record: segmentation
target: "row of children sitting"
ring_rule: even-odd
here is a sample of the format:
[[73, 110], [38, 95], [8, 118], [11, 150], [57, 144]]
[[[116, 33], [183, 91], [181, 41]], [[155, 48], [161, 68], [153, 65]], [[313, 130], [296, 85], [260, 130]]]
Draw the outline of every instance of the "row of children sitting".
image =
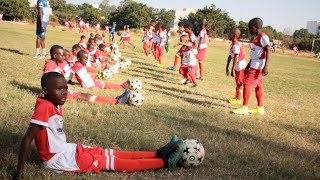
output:
[[[70, 84], [74, 74], [78, 83], [84, 88], [93, 88], [95, 87], [101, 89], [126, 90], [120, 97], [114, 98], [110, 98], [98, 96], [94, 96], [90, 94], [84, 94], [77, 91], [68, 90], [68, 99], [72, 99], [76, 100], [80, 99], [85, 100], [92, 102], [107, 104], [125, 104], [127, 101], [130, 93], [127, 89], [129, 85], [130, 81], [127, 81], [121, 84], [117, 84], [109, 83], [97, 79], [95, 75], [91, 75], [89, 72], [97, 73], [100, 70], [92, 66], [88, 68], [88, 61], [91, 61], [90, 57], [90, 53], [88, 53], [88, 50], [82, 50], [79, 45], [74, 45], [71, 52], [67, 51], [62, 47], [58, 45], [53, 45], [50, 50], [51, 59], [46, 60], [44, 68], [43, 73], [52, 72], [58, 72], [62, 74]], [[95, 57], [99, 61], [104, 63], [103, 66], [108, 66], [115, 63], [107, 57], [99, 56], [92, 56], [91, 58]], [[96, 52], [103, 52], [104, 50], [102, 47], [105, 45], [100, 44], [101, 50], [96, 49]], [[88, 44], [89, 48], [92, 45]]]

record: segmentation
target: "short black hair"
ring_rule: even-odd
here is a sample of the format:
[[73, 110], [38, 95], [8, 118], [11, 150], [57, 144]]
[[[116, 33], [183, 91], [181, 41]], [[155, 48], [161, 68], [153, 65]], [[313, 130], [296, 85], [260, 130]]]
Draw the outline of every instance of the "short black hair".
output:
[[52, 80], [56, 79], [61, 78], [65, 79], [65, 77], [61, 74], [57, 72], [50, 72], [43, 74], [43, 75], [41, 79], [41, 87], [44, 88], [44, 87], [47, 88], [48, 88], [48, 87], [50, 84], [51, 80]]
[[85, 54], [87, 54], [87, 52], [83, 50], [80, 50], [77, 54], [77, 58], [79, 59]]
[[62, 46], [58, 45], [53, 45], [50, 49], [50, 54], [51, 58], [53, 58], [55, 53], [56, 53], [60, 50], [64, 50], [64, 48]]
[[107, 46], [104, 44], [100, 44], [99, 47], [99, 49], [105, 48]]
[[184, 22], [182, 21], [178, 23], [179, 28], [180, 27], [184, 26]]
[[88, 42], [93, 41], [94, 41], [94, 38], [90, 38], [89, 37]]
[[84, 35], [82, 35], [81, 38], [82, 39], [86, 38], [86, 36]]
[[82, 48], [78, 45], [78, 44], [74, 44], [72, 47], [72, 50], [78, 50]]
[[94, 46], [92, 45], [94, 44], [91, 43], [87, 44], [87, 48], [88, 50], [92, 47]]
[[260, 18], [256, 17], [256, 18], [251, 19], [248, 24], [253, 26], [257, 28], [258, 29], [262, 29], [263, 23], [263, 22]]
[[193, 26], [193, 24], [189, 22], [185, 22], [187, 23], [184, 23], [183, 27], [186, 29], [187, 28], [192, 30]]

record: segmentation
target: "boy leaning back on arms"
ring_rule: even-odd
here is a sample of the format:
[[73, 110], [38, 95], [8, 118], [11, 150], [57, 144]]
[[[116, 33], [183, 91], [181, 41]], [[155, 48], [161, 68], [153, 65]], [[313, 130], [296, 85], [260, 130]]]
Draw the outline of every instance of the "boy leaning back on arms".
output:
[[169, 143], [155, 152], [139, 151], [119, 151], [111, 149], [105, 149], [98, 147], [89, 147], [81, 144], [67, 143], [63, 125], [62, 106], [66, 101], [68, 88], [66, 79], [60, 73], [54, 72], [44, 73], [41, 79], [41, 86], [44, 97], [37, 98], [33, 115], [28, 128], [22, 140], [20, 148], [17, 170], [14, 179], [22, 178], [25, 163], [28, 157], [31, 142], [35, 139], [35, 145], [41, 160], [43, 161], [44, 166], [51, 169], [69, 172], [99, 172], [103, 170], [108, 171], [131, 172], [163, 168], [171, 168], [175, 167], [178, 161], [183, 156], [184, 143], [174, 135]]

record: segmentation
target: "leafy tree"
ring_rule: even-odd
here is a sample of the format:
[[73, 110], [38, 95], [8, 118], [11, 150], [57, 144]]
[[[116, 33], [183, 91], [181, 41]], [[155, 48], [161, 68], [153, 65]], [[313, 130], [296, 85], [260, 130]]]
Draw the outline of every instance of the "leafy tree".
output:
[[125, 26], [123, 25], [128, 25], [133, 28], [139, 28], [146, 24], [150, 18], [152, 13], [152, 8], [148, 7], [146, 4], [140, 3], [130, 0], [125, 0], [120, 3], [120, 5], [116, 11], [111, 13], [110, 16], [110, 22], [117, 22], [118, 26], [119, 27], [117, 28]]
[[293, 35], [293, 44], [297, 45], [300, 50], [311, 50], [312, 46], [313, 39], [317, 38], [317, 36], [310, 33], [309, 33], [307, 29], [299, 29], [301, 30], [296, 30]]
[[108, 0], [103, 0], [101, 4], [100, 3], [99, 7], [101, 11], [101, 15], [105, 17], [109, 17], [112, 12], [116, 11], [117, 7], [116, 9], [116, 6], [112, 5], [110, 5], [110, 1]]
[[89, 8], [84, 9], [81, 15], [80, 16], [86, 21], [87, 21], [91, 24], [96, 24], [100, 22], [101, 16], [100, 11], [98, 9], [91, 7], [87, 7]]
[[29, 16], [29, 1], [27, 0], [0, 0], [0, 12], [4, 15], [3, 19], [6, 20], [22, 20]]
[[162, 23], [167, 27], [169, 27], [172, 22], [174, 21], [174, 17], [172, 13], [169, 12], [171, 11], [167, 11], [164, 9], [153, 9], [152, 14], [152, 19], [159, 18], [160, 18]]
[[206, 18], [207, 22], [208, 35], [210, 36], [214, 36], [225, 37], [228, 35], [232, 28], [236, 27], [236, 25], [235, 21], [231, 18], [229, 16], [226, 12], [218, 8], [214, 5], [210, 5], [212, 6], [207, 6], [202, 9], [198, 9], [196, 13], [191, 13], [186, 20], [194, 24], [194, 31], [197, 35], [200, 31], [200, 25], [199, 25], [202, 18]]
[[52, 11], [61, 11], [65, 10], [66, 2], [66, 0], [50, 0], [49, 2], [50, 4], [51, 9], [52, 7]]
[[250, 39], [251, 36], [249, 30], [248, 23], [243, 21], [239, 21], [238, 26], [236, 26], [240, 29], [241, 33], [241, 38]]

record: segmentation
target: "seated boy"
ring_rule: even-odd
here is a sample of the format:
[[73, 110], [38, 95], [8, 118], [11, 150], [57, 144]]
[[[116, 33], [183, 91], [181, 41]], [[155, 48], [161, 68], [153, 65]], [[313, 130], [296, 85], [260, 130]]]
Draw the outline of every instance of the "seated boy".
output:
[[80, 40], [79, 43], [78, 43], [82, 50], [83, 49], [87, 49], [87, 44], [85, 42], [85, 38], [87, 38], [83, 35], [82, 35]]
[[190, 48], [191, 42], [189, 42], [189, 36], [187, 35], [182, 35], [180, 39], [180, 43], [178, 44], [182, 45], [182, 46], [177, 54], [181, 57], [182, 57], [182, 64], [179, 70], [179, 73], [182, 74], [185, 79], [184, 85], [185, 84], [186, 85], [190, 82], [190, 78], [194, 85], [192, 86], [194, 87], [198, 87], [197, 82], [196, 80], [198, 67], [197, 69], [197, 61], [195, 55], [194, 56], [192, 45]]
[[20, 148], [17, 170], [14, 178], [22, 178], [24, 167], [28, 157], [31, 142], [35, 139], [35, 144], [39, 155], [45, 167], [56, 170], [71, 172], [99, 172], [103, 170], [108, 171], [131, 172], [146, 170], [156, 169], [165, 167], [169, 169], [175, 167], [179, 159], [183, 156], [184, 144], [182, 140], [178, 140], [174, 135], [169, 143], [155, 152], [141, 151], [119, 151], [111, 149], [105, 149], [98, 147], [91, 147], [80, 144], [68, 143], [64, 132], [63, 121], [62, 106], [66, 101], [68, 88], [66, 80], [61, 74], [54, 72], [50, 72], [43, 75], [41, 79], [41, 85], [44, 96], [37, 98], [33, 115], [28, 128], [22, 140]]
[[128, 81], [122, 84], [116, 84], [106, 83], [102, 81], [98, 80], [97, 80], [89, 74], [86, 68], [87, 61], [88, 57], [88, 53], [82, 50], [78, 52], [77, 56], [78, 60], [72, 68], [71, 68], [78, 82], [82, 87], [87, 88], [91, 88], [96, 87], [100, 89], [108, 89], [121, 90], [126, 89], [129, 85]]
[[77, 54], [81, 49], [81, 48], [78, 44], [74, 44], [76, 45], [73, 45], [71, 52], [70, 54], [69, 52], [69, 58], [66, 58], [66, 60], [71, 68], [75, 63], [77, 60]]

